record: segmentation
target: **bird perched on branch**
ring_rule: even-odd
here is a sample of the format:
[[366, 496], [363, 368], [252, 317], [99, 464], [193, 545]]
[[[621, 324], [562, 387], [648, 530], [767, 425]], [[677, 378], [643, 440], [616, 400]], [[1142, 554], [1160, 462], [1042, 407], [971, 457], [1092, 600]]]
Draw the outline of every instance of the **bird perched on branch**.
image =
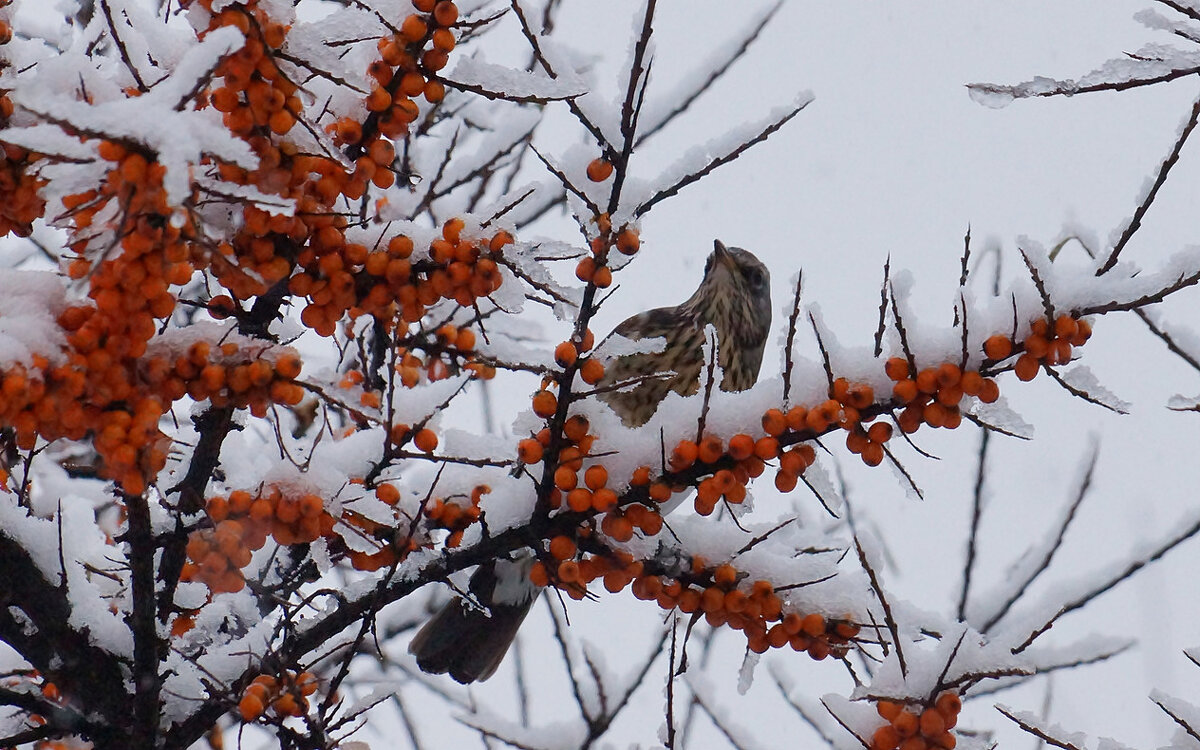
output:
[[[717, 335], [717, 360], [724, 374], [719, 388], [726, 391], [748, 390], [757, 381], [771, 320], [769, 270], [750, 252], [718, 242], [707, 260], [702, 281], [691, 297], [680, 305], [649, 310], [624, 320], [613, 333], [631, 340], [662, 338], [666, 342], [659, 352], [621, 355], [607, 366], [599, 396], [630, 427], [638, 427], [650, 419], [669, 390], [688, 396], [699, 390], [706, 328], [711, 325]], [[422, 671], [438, 674], [448, 673], [457, 681], [465, 684], [489, 678], [498, 667], [541, 588], [529, 581], [529, 571], [535, 557], [528, 550], [511, 560], [496, 560], [481, 565], [470, 579], [468, 590], [473, 603], [457, 596], [430, 619], [408, 645]]]

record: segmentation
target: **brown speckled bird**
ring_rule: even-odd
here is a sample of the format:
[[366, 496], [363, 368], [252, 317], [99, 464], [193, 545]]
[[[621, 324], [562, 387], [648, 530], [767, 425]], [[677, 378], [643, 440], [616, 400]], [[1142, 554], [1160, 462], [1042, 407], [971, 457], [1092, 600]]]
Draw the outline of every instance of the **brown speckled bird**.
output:
[[[769, 271], [753, 254], [741, 248], [727, 247], [718, 240], [706, 263], [704, 277], [694, 294], [680, 305], [649, 310], [625, 320], [613, 332], [631, 340], [664, 337], [666, 346], [659, 352], [621, 355], [608, 365], [601, 387], [633, 381], [630, 387], [605, 391], [599, 396], [632, 428], [648, 421], [670, 389], [687, 396], [697, 391], [702, 370], [705, 328], [713, 325], [718, 341], [717, 359], [723, 371], [721, 390], [738, 391], [750, 388], [757, 381], [771, 320]], [[497, 560], [479, 566], [467, 586], [474, 601], [485, 606], [486, 610], [456, 597], [431, 618], [410, 642], [409, 649], [424, 672], [449, 675], [464, 684], [489, 678], [497, 669], [540, 590], [527, 577], [534, 558], [528, 549], [513, 560]], [[641, 376], [664, 374], [661, 378], [638, 380]]]

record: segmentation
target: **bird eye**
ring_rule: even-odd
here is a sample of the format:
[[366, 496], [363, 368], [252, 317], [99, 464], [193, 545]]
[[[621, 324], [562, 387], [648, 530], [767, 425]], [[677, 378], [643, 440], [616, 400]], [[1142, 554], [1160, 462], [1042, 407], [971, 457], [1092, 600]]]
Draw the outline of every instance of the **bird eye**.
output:
[[756, 268], [749, 268], [745, 273], [746, 278], [751, 287], [758, 288], [764, 284], [765, 279], [761, 271]]

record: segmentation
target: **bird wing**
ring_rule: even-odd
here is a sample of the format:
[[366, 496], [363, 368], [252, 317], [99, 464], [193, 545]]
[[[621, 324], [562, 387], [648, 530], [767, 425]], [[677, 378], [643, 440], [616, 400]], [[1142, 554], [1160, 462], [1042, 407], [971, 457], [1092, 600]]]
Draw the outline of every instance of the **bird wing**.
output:
[[670, 389], [687, 396], [696, 391], [701, 367], [703, 333], [696, 325], [695, 319], [679, 307], [667, 307], [650, 310], [631, 317], [616, 327], [613, 332], [631, 340], [666, 338], [665, 348], [660, 352], [621, 355], [608, 365], [600, 387], [610, 387], [620, 383], [658, 374], [670, 374], [669, 377], [646, 379], [623, 389], [603, 391], [599, 397], [613, 409], [627, 426], [636, 427], [647, 422]]

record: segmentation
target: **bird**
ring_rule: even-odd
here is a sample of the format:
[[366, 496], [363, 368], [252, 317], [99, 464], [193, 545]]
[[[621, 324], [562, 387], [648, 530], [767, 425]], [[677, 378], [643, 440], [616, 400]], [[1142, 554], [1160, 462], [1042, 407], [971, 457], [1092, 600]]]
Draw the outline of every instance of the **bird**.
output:
[[[752, 252], [715, 241], [698, 288], [687, 300], [677, 306], [652, 309], [627, 318], [612, 333], [633, 341], [661, 338], [666, 341], [660, 351], [624, 354], [609, 363], [596, 391], [599, 398], [609, 406], [627, 427], [636, 428], [648, 422], [670, 390], [685, 396], [697, 393], [703, 368], [706, 330], [712, 325], [717, 337], [717, 360], [723, 373], [719, 387], [725, 391], [747, 391], [757, 380], [771, 323], [770, 278], [768, 269]], [[422, 672], [448, 675], [463, 685], [487, 679], [496, 671], [541, 589], [528, 579], [535, 557], [528, 549], [516, 552], [512, 559], [497, 559], [480, 565], [468, 582], [469, 599], [456, 596], [431, 617], [410, 641], [409, 648]]]

